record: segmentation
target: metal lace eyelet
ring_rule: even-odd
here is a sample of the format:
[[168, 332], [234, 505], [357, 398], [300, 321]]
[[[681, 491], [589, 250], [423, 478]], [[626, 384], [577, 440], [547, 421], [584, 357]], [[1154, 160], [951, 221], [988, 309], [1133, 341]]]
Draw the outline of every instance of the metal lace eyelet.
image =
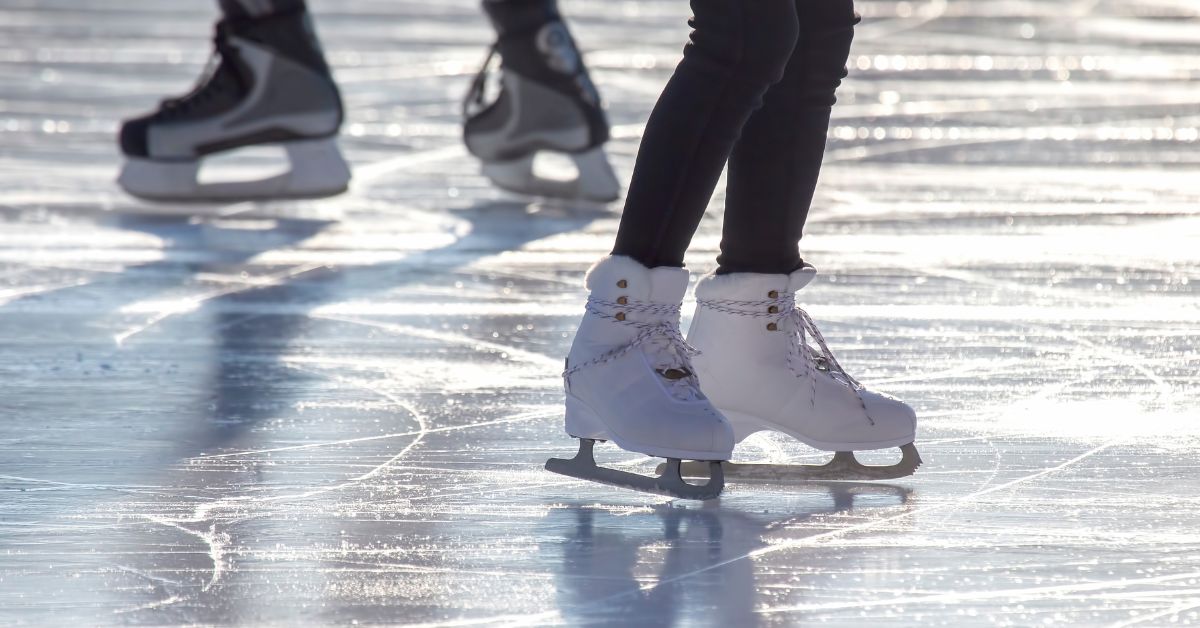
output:
[[767, 330], [772, 331], [776, 331], [778, 330], [778, 326], [775, 322], [771, 322], [766, 325]]
[[657, 372], [666, 379], [673, 381], [676, 381], [687, 377], [691, 375], [690, 371], [686, 369], [674, 368], [670, 368], [668, 369], [658, 369]]
[[628, 282], [624, 279], [620, 279], [616, 284], [617, 287], [623, 289], [628, 287]]
[[616, 302], [619, 304], [624, 305], [628, 304], [628, 298], [624, 296], [619, 296]]
[[773, 305], [768, 307], [768, 313], [773, 314], [775, 314], [779, 312], [779, 310], [778, 306]]
[[626, 318], [626, 316], [624, 312], [617, 312], [615, 316], [616, 320], [620, 321], [624, 321]]
[[779, 292], [775, 290], [772, 290], [767, 293], [768, 298], [775, 299], [779, 297]]

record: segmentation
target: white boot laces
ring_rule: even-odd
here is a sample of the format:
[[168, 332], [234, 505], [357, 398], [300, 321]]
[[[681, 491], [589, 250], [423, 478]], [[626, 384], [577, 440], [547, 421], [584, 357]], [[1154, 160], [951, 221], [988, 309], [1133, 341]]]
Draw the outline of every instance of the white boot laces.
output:
[[[652, 359], [654, 367], [673, 396], [684, 401], [704, 400], [690, 359], [700, 352], [687, 343], [679, 328], [681, 304], [663, 304], [630, 300], [622, 304], [589, 296], [585, 308], [590, 314], [617, 324], [631, 327], [638, 330], [636, 336], [629, 342], [586, 362], [570, 365], [562, 372], [568, 386], [570, 376], [586, 368], [614, 360], [638, 347], [643, 347]], [[634, 313], [643, 315], [650, 320], [642, 321], [618, 318], [614, 312]]]
[[[810, 315], [796, 304], [795, 294], [781, 294], [778, 298], [759, 301], [712, 300], [698, 300], [699, 305], [724, 313], [767, 320], [782, 329], [786, 329], [791, 349], [788, 354], [788, 365], [801, 379], [808, 379], [812, 386], [812, 399], [815, 404], [816, 392], [816, 377], [818, 373], [828, 376], [851, 389], [857, 396], [865, 411], [866, 407], [860, 393], [866, 388], [841, 366]], [[808, 337], [817, 343], [815, 347], [808, 343]], [[868, 414], [867, 420], [874, 425], [874, 421]], [[769, 311], [773, 305], [777, 312]], [[801, 369], [797, 371], [797, 362]]]
[[[806, 368], [827, 371], [829, 375], [840, 381], [855, 391], [862, 391], [865, 387], [846, 371], [839, 363], [810, 315], [796, 304], [794, 295], [780, 297], [781, 323], [785, 319], [790, 319], [793, 331], [789, 336], [794, 348], [791, 356], [800, 355], [805, 357]], [[806, 341], [809, 336], [818, 344], [814, 347]]]

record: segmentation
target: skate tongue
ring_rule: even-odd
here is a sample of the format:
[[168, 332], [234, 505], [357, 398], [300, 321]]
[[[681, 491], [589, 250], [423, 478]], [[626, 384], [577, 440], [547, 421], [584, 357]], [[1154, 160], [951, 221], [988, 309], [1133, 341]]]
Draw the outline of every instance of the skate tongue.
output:
[[788, 277], [788, 284], [787, 291], [794, 293], [800, 291], [808, 285], [815, 279], [817, 272], [816, 268], [805, 263], [801, 268], [791, 273]]
[[237, 54], [235, 47], [229, 41], [226, 27], [222, 21], [217, 26], [213, 40], [215, 48], [214, 52], [210, 57], [204, 70], [191, 90], [183, 96], [164, 100], [160, 103], [161, 109], [158, 117], [167, 118], [186, 113], [207, 102], [220, 93], [236, 89], [245, 89], [245, 85], [236, 68], [233, 57]]

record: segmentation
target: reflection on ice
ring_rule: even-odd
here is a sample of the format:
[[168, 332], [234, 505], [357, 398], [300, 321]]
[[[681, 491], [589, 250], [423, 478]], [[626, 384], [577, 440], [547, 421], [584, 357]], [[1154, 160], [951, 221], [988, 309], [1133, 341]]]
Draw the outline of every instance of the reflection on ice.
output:
[[910, 490], [878, 483], [810, 483], [797, 489], [809, 497], [783, 514], [741, 512], [712, 503], [692, 508], [668, 504], [627, 512], [584, 503], [551, 510], [546, 519], [544, 537], [556, 538], [569, 531], [564, 542], [543, 543], [543, 551], [561, 552], [561, 564], [556, 575], [559, 615], [568, 624], [634, 625], [757, 626], [763, 623], [756, 600], [758, 587], [754, 568], [756, 551], [788, 536], [788, 529], [806, 520], [828, 514], [853, 512], [856, 508], [892, 508], [906, 504]]

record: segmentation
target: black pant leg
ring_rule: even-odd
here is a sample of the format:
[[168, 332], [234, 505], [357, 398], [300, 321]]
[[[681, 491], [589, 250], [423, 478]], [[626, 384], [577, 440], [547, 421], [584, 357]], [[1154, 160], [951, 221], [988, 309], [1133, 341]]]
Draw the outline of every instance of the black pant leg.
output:
[[770, 88], [764, 98], [764, 104], [747, 122], [729, 160], [726, 207], [718, 272], [790, 273], [802, 265], [798, 247], [817, 182], [824, 152], [835, 91], [846, 74], [846, 63], [857, 18], [851, 0], [796, 0], [801, 34], [781, 81]]
[[513, 33], [518, 34], [532, 32], [548, 23], [562, 20], [557, 4], [557, 0], [482, 0], [482, 6], [500, 38]]
[[780, 79], [798, 36], [794, 0], [692, 0], [691, 38], [683, 57], [650, 116], [638, 155], [613, 253], [631, 257], [646, 266], [682, 266], [684, 254], [711, 198], [714, 188], [746, 121], [759, 106], [768, 87]]
[[305, 0], [219, 0], [220, 8], [225, 17], [234, 19], [266, 16], [281, 13], [286, 13], [306, 10]]

